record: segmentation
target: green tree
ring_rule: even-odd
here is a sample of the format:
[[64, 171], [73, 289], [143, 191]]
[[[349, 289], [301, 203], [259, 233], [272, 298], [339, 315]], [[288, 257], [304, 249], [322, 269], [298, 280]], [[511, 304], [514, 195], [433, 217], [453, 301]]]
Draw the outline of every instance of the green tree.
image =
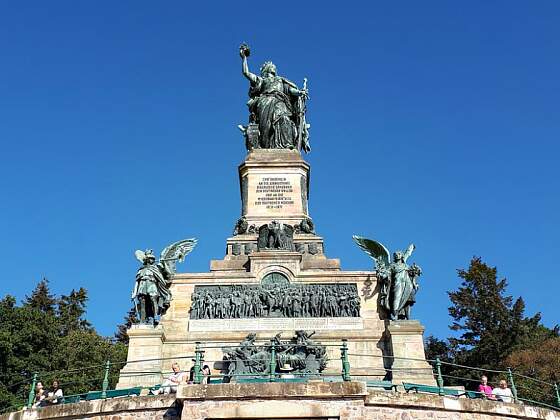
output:
[[26, 296], [24, 303], [25, 305], [38, 310], [44, 313], [54, 313], [55, 309], [56, 302], [56, 298], [50, 292], [48, 279], [44, 277], [37, 285], [31, 294], [31, 296]]
[[[506, 279], [498, 279], [497, 269], [486, 264], [478, 257], [473, 257], [467, 270], [461, 269], [457, 272], [462, 281], [458, 290], [448, 293], [452, 304], [449, 308], [449, 313], [453, 321], [449, 328], [461, 334], [448, 339], [451, 358], [453, 363], [486, 369], [506, 369], [506, 358], [515, 351], [536, 346], [545, 340], [558, 335], [557, 331], [547, 328], [541, 324], [540, 312], [530, 317], [525, 317], [525, 303], [521, 297], [515, 299], [506, 293], [507, 283]], [[465, 369], [451, 369], [449, 375], [467, 378], [461, 382], [472, 389], [482, 372]], [[490, 381], [497, 378], [488, 373]]]
[[21, 402], [22, 393], [33, 372], [50, 370], [52, 366], [51, 360], [59, 339], [59, 327], [55, 313], [49, 310], [45, 312], [41, 309], [27, 304], [16, 306], [14, 297], [6, 296], [0, 303], [0, 336], [5, 337], [0, 377], [0, 381], [7, 389], [8, 394], [1, 396], [0, 405], [13, 405], [19, 398]]
[[127, 347], [121, 343], [114, 344], [111, 340], [100, 336], [93, 330], [74, 330], [60, 340], [57, 347], [58, 353], [54, 356], [53, 365], [58, 369], [42, 377], [50, 384], [55, 379], [59, 380], [67, 395], [83, 392], [87, 390], [101, 389], [107, 359], [112, 362], [109, 387], [114, 387], [122, 364], [120, 362], [126, 359]]
[[513, 297], [506, 294], [507, 280], [503, 279], [498, 280], [496, 267], [491, 267], [484, 263], [478, 256], [471, 260], [468, 270], [458, 270], [458, 274], [462, 281], [460, 288], [456, 291], [448, 293], [453, 305], [449, 308], [449, 313], [453, 320], [450, 329], [463, 333], [458, 337], [450, 338], [449, 340], [457, 358], [466, 364], [470, 364], [474, 366], [491, 368], [502, 367], [504, 359], [514, 350], [535, 339], [534, 331], [540, 325], [540, 313], [530, 318], [524, 316], [525, 303], [520, 296], [513, 304]]
[[80, 330], [91, 330], [91, 324], [86, 320], [83, 317], [86, 311], [86, 304], [88, 299], [87, 292], [84, 288], [81, 288], [77, 291], [73, 289], [69, 295], [62, 295], [57, 301], [57, 311], [60, 322], [62, 335], [68, 335], [70, 332]]
[[127, 334], [127, 330], [134, 324], [138, 322], [137, 313], [136, 315], [136, 310], [133, 306], [128, 312], [124, 319], [124, 323], [117, 326], [117, 330], [114, 335], [117, 342], [122, 343], [128, 345], [129, 339]]
[[447, 341], [441, 340], [434, 336], [430, 334], [425, 340], [425, 352], [427, 360], [434, 360], [438, 358], [442, 361], [450, 362], [453, 358], [449, 344]]
[[426, 359], [430, 361], [435, 361], [438, 357], [441, 362], [441, 372], [446, 385], [457, 385], [460, 383], [453, 377], [457, 375], [457, 370], [450, 364], [455, 362], [454, 355], [448, 340], [442, 340], [430, 334], [425, 340], [425, 349]]
[[[18, 306], [14, 297], [7, 295], [0, 302], [0, 411], [18, 404], [21, 407], [26, 399], [33, 373], [38, 371], [40, 380], [49, 387], [53, 379], [59, 379], [65, 393], [82, 392], [100, 388], [103, 375], [103, 367], [106, 360], [120, 362], [126, 358], [126, 346], [122, 343], [117, 343], [96, 333], [84, 316], [86, 311], [87, 293], [86, 289], [73, 290], [67, 295], [56, 297], [50, 292], [47, 279], [43, 279], [28, 297]], [[115, 383], [117, 371], [122, 366], [115, 363], [111, 371], [111, 386]]]

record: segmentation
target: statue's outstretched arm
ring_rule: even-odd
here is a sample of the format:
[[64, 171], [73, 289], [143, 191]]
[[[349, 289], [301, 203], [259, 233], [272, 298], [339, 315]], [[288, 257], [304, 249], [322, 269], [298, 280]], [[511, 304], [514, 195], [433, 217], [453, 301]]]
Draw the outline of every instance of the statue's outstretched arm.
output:
[[257, 79], [257, 76], [249, 71], [247, 57], [243, 55], [242, 60], [242, 72], [245, 77], [252, 83], [256, 83]]

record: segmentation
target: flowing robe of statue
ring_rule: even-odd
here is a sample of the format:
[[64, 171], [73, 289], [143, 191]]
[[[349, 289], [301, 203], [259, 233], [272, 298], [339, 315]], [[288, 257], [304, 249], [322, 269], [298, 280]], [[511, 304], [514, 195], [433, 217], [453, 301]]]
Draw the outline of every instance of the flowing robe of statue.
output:
[[385, 308], [393, 313], [394, 317], [398, 317], [406, 306], [411, 303], [411, 299], [414, 295], [414, 290], [413, 281], [409, 273], [409, 268], [407, 264], [402, 262], [391, 263], [390, 270], [391, 274], [390, 287], [391, 290], [387, 290], [387, 297], [385, 300]]
[[255, 82], [251, 82], [251, 86], [249, 94], [251, 98], [248, 103], [249, 111], [255, 115], [259, 128], [260, 133], [259, 146], [266, 149], [287, 148], [295, 148], [297, 139], [297, 130], [294, 120], [294, 107], [297, 107], [297, 101], [292, 102], [290, 95], [290, 88], [295, 88], [297, 87], [281, 77], [277, 76], [264, 78], [256, 75]]
[[170, 305], [171, 297], [171, 292], [169, 291], [167, 277], [168, 279], [168, 274], [161, 264], [148, 264], [139, 268], [136, 275], [136, 286], [132, 298], [133, 299], [143, 295], [150, 296], [157, 306], [155, 316], [164, 313]]

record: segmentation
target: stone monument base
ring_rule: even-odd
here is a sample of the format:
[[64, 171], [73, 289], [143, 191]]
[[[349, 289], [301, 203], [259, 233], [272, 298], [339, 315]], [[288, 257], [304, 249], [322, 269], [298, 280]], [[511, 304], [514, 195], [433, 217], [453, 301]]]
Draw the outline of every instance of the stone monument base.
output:
[[264, 223], [268, 223], [272, 220], [281, 220], [285, 223], [294, 224], [299, 223], [304, 218], [308, 216], [308, 208], [309, 164], [303, 159], [298, 151], [286, 149], [256, 149], [249, 152], [245, 160], [239, 167], [239, 176], [241, 188], [242, 208], [242, 215], [246, 218], [249, 225], [254, 225], [258, 228]]
[[127, 334], [129, 338], [129, 348], [126, 365], [121, 369], [118, 383], [115, 389], [121, 389], [136, 386], [140, 383], [146, 386], [150, 386], [162, 383], [162, 362], [161, 358], [163, 341], [165, 340], [163, 327], [159, 325], [155, 327], [150, 325], [141, 325], [134, 325], [128, 329]]
[[429, 385], [436, 385], [431, 365], [426, 360], [423, 338], [424, 326], [417, 321], [413, 320], [400, 320], [398, 321], [390, 321], [386, 331], [388, 335], [393, 357], [391, 366], [392, 378], [393, 383], [398, 384], [402, 382], [406, 382]]

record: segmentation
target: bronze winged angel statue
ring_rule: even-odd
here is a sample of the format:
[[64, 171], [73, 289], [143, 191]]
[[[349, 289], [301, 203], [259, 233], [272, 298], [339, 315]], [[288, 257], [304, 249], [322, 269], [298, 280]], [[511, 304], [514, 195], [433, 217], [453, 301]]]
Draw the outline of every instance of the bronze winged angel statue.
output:
[[178, 241], [168, 246], [161, 252], [159, 261], [156, 264], [156, 257], [151, 249], [144, 251], [138, 250], [134, 252], [136, 257], [143, 265], [137, 270], [135, 284], [131, 298], [133, 301], [141, 324], [147, 324], [156, 325], [158, 320], [166, 311], [169, 308], [171, 300], [170, 284], [176, 271], [176, 261], [183, 262], [185, 257], [193, 250], [197, 242], [195, 238]]
[[420, 267], [415, 264], [407, 265], [407, 261], [413, 252], [415, 248], [414, 244], [410, 244], [404, 253], [399, 250], [393, 253], [393, 262], [390, 262], [390, 253], [384, 245], [374, 240], [365, 238], [358, 236], [353, 236], [353, 239], [361, 249], [374, 259], [377, 276], [382, 282], [380, 294], [380, 302], [382, 307], [389, 311], [391, 320], [410, 319], [410, 309], [415, 302], [415, 296], [419, 286], [416, 279], [422, 274]]

